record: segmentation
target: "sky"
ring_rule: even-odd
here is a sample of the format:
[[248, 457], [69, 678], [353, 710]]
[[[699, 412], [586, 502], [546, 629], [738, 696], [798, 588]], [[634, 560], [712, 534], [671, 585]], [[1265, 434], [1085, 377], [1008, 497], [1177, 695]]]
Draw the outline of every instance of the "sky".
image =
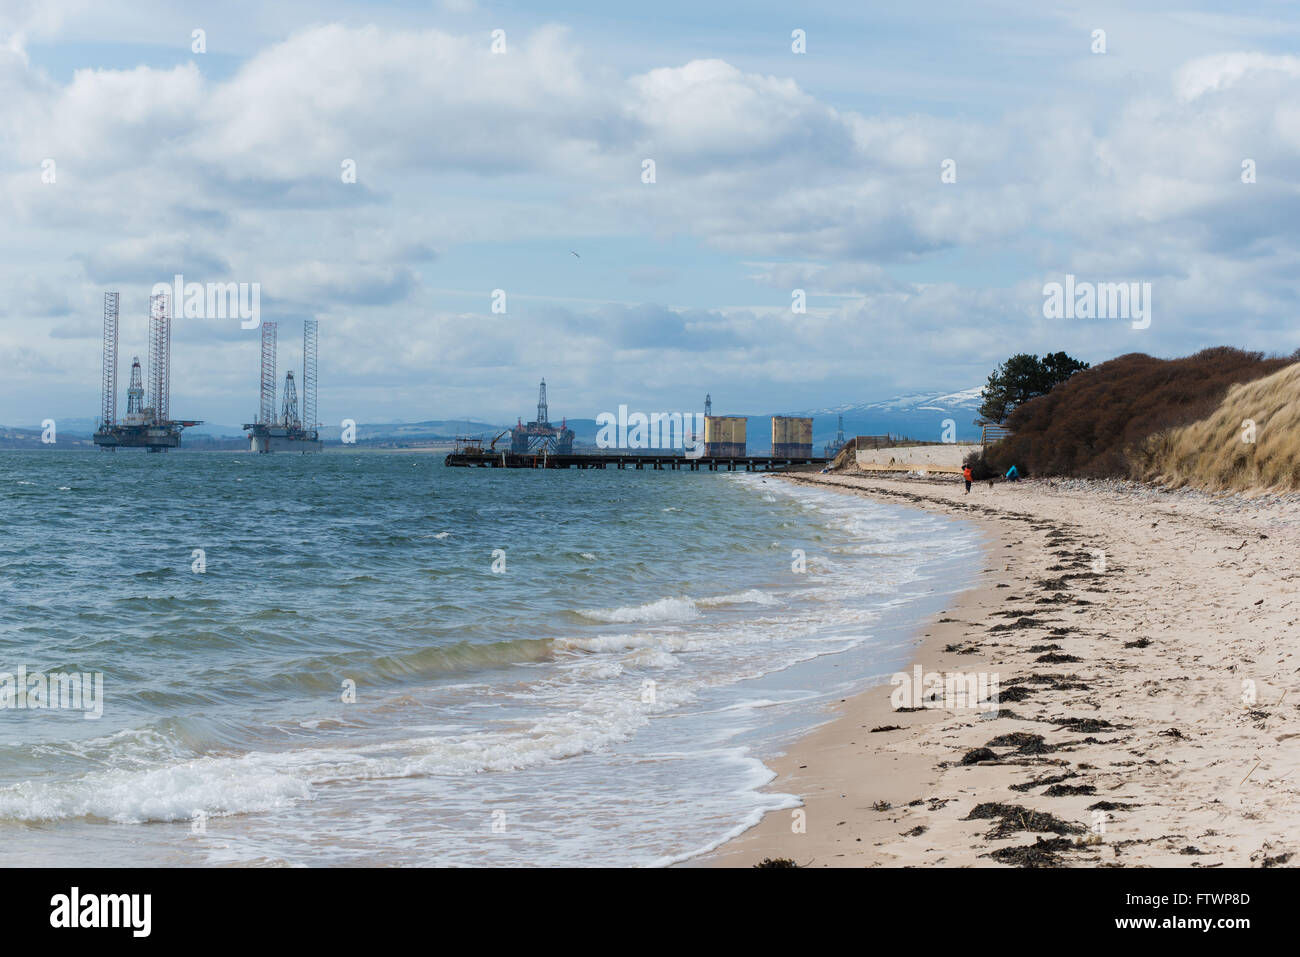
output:
[[[121, 292], [121, 393], [133, 354], [145, 358], [149, 291], [158, 282], [256, 283], [262, 320], [279, 323], [279, 371], [300, 367], [302, 319], [320, 321], [320, 413], [323, 423], [532, 418], [539, 379], [547, 378], [552, 419], [618, 410], [699, 410], [708, 391], [716, 414], [790, 412], [977, 385], [1011, 353], [1062, 351], [1093, 363], [1134, 351], [1171, 357], [1222, 344], [1288, 355], [1300, 346], [1295, 289], [1300, 246], [1300, 14], [1293, 3], [1211, 4], [1148, 2], [715, 3], [243, 2], [0, 0], [0, 424], [94, 417], [99, 409], [103, 293]], [[176, 316], [172, 334], [172, 416], [238, 426], [257, 413], [259, 331], [236, 318]], [[1045, 315], [1045, 289], [1071, 275], [1078, 284], [1135, 283], [1149, 291], [1149, 320]]]

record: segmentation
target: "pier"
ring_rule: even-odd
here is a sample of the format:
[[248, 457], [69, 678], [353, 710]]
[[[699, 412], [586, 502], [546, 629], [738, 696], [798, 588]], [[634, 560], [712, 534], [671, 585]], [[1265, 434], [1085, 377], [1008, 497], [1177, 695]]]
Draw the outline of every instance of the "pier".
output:
[[[530, 469], [622, 469], [669, 471], [773, 471], [795, 466], [824, 465], [832, 458], [812, 454], [811, 417], [774, 417], [772, 454], [746, 455], [746, 417], [711, 416], [711, 397], [706, 394], [705, 415], [694, 415], [699, 424], [691, 426], [692, 413], [679, 413], [627, 416], [627, 406], [619, 405], [617, 443], [613, 439], [615, 415], [604, 412], [597, 420], [607, 419], [597, 437], [597, 448], [574, 451], [574, 430], [567, 428], [567, 418], [558, 428], [549, 421], [545, 380], [540, 384], [537, 420], [498, 432], [489, 442], [485, 436], [459, 436], [443, 463], [448, 467]], [[509, 433], [510, 447], [498, 449], [497, 443]], [[634, 438], [623, 439], [629, 435], [629, 422]]]
[[693, 458], [678, 454], [641, 454], [611, 451], [552, 453], [545, 450], [523, 454], [496, 450], [469, 451], [461, 450], [447, 454], [444, 463], [447, 467], [581, 469], [608, 469], [719, 471], [770, 471], [800, 465], [822, 465], [829, 461], [826, 457], [754, 456], [703, 456]]

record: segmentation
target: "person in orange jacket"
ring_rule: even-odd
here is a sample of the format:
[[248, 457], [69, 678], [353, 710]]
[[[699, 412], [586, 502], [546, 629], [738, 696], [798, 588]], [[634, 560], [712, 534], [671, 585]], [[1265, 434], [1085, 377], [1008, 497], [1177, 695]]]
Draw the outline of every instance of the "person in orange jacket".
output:
[[971, 468], [968, 466], [964, 466], [962, 472], [963, 478], [965, 481], [965, 494], [969, 494], [972, 485], [973, 475]]

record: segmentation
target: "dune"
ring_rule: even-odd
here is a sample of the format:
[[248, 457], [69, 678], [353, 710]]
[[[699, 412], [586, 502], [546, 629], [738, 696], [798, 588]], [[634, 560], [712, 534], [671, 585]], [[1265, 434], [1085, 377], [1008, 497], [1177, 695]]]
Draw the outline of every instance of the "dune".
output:
[[1135, 466], [1145, 479], [1165, 485], [1213, 490], [1257, 491], [1288, 491], [1300, 489], [1300, 362], [1263, 378], [1231, 387], [1215, 412], [1197, 422], [1156, 433], [1134, 455]]

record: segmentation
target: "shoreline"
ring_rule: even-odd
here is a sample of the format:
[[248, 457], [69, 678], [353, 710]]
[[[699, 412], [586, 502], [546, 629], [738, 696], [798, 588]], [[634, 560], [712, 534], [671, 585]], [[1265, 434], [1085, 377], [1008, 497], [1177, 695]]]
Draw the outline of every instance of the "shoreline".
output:
[[767, 789], [797, 795], [801, 809], [769, 812], [756, 826], [683, 866], [751, 866], [766, 858], [788, 859], [801, 866], [1283, 866], [1300, 864], [1300, 741], [1300, 690], [1286, 639], [1300, 613], [1289, 566], [1300, 538], [1300, 503], [1295, 498], [1220, 496], [1084, 481], [976, 485], [968, 498], [958, 482], [848, 473], [783, 475], [783, 479], [971, 519], [986, 536], [976, 585], [952, 599], [946, 612], [917, 624], [913, 663], [927, 672], [997, 675], [1001, 710], [991, 718], [967, 707], [894, 711], [890, 685], [876, 686], [831, 706], [829, 720], [764, 762], [777, 773]]

